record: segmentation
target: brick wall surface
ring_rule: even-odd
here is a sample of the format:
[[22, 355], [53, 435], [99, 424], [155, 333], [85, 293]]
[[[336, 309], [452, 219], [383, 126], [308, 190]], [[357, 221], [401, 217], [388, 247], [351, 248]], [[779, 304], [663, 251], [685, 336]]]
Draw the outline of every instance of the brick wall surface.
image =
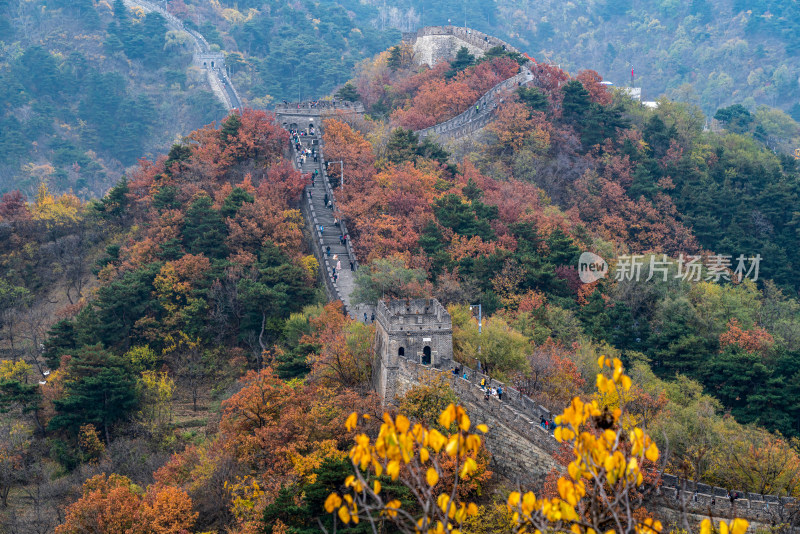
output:
[[394, 384], [391, 390], [397, 397], [401, 396], [414, 386], [423, 383], [427, 377], [442, 376], [448, 381], [468, 413], [473, 424], [486, 423], [490, 430], [486, 437], [486, 447], [492, 455], [492, 469], [512, 481], [524, 487], [531, 487], [540, 485], [551, 470], [558, 467], [551, 455], [556, 449], [557, 444], [538, 423], [520, 413], [507, 403], [493, 398], [484, 401], [484, 392], [474, 383], [452, 374], [449, 369], [439, 370], [417, 364], [407, 359], [399, 359], [394, 370]]

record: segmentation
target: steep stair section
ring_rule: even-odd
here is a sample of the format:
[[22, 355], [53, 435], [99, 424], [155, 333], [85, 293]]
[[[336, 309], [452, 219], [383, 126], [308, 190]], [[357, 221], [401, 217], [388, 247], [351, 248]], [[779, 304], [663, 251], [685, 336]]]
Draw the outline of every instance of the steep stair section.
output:
[[[293, 135], [291, 142], [295, 167], [303, 173], [315, 176], [314, 181], [305, 188], [303, 202], [303, 211], [311, 234], [312, 248], [320, 265], [321, 272], [330, 300], [342, 300], [345, 312], [358, 319], [351, 305], [350, 297], [354, 287], [355, 272], [358, 266], [350, 241], [341, 242], [343, 237], [348, 236], [345, 222], [339, 219], [334, 191], [330, 184], [325, 164], [321, 140], [317, 129], [312, 136], [309, 129], [304, 128]], [[317, 155], [317, 162], [311, 154], [303, 158], [302, 153], [307, 150], [314, 150]], [[299, 142], [300, 150], [296, 149]]]

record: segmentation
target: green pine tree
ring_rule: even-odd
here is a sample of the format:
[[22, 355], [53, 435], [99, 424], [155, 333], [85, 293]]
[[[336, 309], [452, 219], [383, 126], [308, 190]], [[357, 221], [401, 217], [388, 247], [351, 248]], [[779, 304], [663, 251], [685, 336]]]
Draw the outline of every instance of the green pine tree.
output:
[[529, 88], [525, 87], [519, 87], [517, 92], [521, 101], [532, 111], [546, 112], [548, 108], [548, 101], [544, 91], [534, 87]]
[[53, 401], [57, 412], [48, 425], [51, 430], [65, 430], [75, 436], [82, 425], [89, 423], [102, 431], [108, 444], [110, 441], [111, 427], [128, 417], [137, 406], [135, 379], [123, 359], [105, 350], [99, 345], [87, 346], [75, 352], [65, 370], [66, 376], [64, 393], [62, 397]]
[[206, 195], [201, 195], [194, 200], [186, 212], [182, 234], [182, 242], [187, 251], [192, 254], [203, 254], [210, 259], [221, 259], [227, 255], [227, 248], [224, 243], [227, 236], [227, 228], [219, 212], [212, 207], [212, 199]]
[[340, 100], [345, 101], [355, 102], [359, 100], [360, 96], [356, 88], [351, 82], [348, 82], [343, 86], [335, 93], [335, 97]]
[[244, 203], [254, 203], [254, 196], [243, 189], [239, 187], [236, 187], [223, 202], [223, 204], [220, 210], [220, 215], [225, 219], [234, 217]]

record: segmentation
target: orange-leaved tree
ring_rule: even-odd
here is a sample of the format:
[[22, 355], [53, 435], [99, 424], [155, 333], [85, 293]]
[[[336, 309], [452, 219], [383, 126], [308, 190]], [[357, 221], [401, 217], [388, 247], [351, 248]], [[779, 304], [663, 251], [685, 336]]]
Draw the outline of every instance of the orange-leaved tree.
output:
[[89, 532], [135, 534], [182, 534], [190, 531], [199, 515], [192, 511], [192, 501], [182, 489], [157, 484], [150, 486], [145, 493], [127, 477], [115, 474], [108, 476], [102, 474], [93, 477], [84, 483], [82, 495], [78, 500], [67, 508], [64, 523], [55, 528], [56, 534], [81, 534]]
[[[324, 508], [346, 524], [368, 521], [375, 533], [377, 524], [385, 519], [391, 520], [401, 532], [426, 533], [459, 532], [465, 519], [478, 513], [475, 504], [458, 500], [458, 481], [470, 476], [475, 466], [467, 454], [481, 447], [481, 436], [470, 433], [471, 423], [463, 408], [451, 404], [442, 412], [439, 423], [447, 430], [455, 423], [455, 431], [446, 435], [410, 421], [402, 415], [393, 418], [386, 414], [378, 437], [373, 441], [365, 434], [358, 435], [350, 454], [355, 472], [344, 481], [351, 493], [329, 495]], [[555, 438], [566, 446], [565, 451], [571, 458], [565, 473], [556, 480], [555, 496], [537, 498], [533, 492], [511, 492], [507, 501], [516, 533], [569, 532], [576, 534], [592, 534], [606, 532], [653, 534], [664, 532], [664, 528], [634, 501], [645, 481], [645, 463], [655, 463], [659, 457], [659, 451], [654, 441], [640, 428], [623, 428], [622, 422], [626, 409], [625, 402], [612, 409], [602, 408], [597, 399], [586, 403], [576, 396], [563, 413], [556, 418]], [[601, 356], [598, 362], [602, 371], [596, 376], [599, 397], [607, 395], [624, 399], [632, 386], [631, 378], [624, 374], [621, 361]], [[403, 508], [398, 500], [385, 501], [378, 478], [384, 472], [394, 480], [399, 480], [411, 490], [420, 511], [414, 514]], [[441, 478], [440, 458], [442, 454], [454, 459], [460, 472], [450, 486], [437, 495], [433, 490]], [[744, 534], [749, 522], [734, 518], [730, 523], [720, 522], [716, 527], [707, 519], [701, 523], [701, 533]], [[358, 424], [358, 414], [352, 413], [346, 427], [351, 430]], [[476, 425], [483, 434], [489, 430], [485, 425]]]
[[301, 343], [308, 343], [319, 347], [318, 353], [309, 356], [309, 362], [312, 366], [311, 380], [326, 386], [362, 387], [368, 384], [372, 373], [372, 362], [371, 345], [374, 338], [374, 327], [359, 322], [342, 313], [342, 304], [340, 300], [326, 305], [319, 316], [309, 319], [314, 331], [301, 339]]
[[739, 321], [735, 318], [729, 321], [727, 331], [720, 335], [720, 345], [723, 350], [729, 346], [737, 346], [747, 352], [766, 356], [774, 344], [774, 339], [770, 333], [763, 328], [756, 326], [748, 330], [743, 329]]

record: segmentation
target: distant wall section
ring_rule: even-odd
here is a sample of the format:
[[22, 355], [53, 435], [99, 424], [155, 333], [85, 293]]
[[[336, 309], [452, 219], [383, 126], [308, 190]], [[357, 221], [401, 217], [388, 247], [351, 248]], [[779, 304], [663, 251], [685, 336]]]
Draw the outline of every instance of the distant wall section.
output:
[[466, 43], [455, 36], [445, 34], [443, 35], [425, 35], [417, 39], [414, 45], [414, 54], [415, 62], [419, 65], [425, 64], [431, 67], [444, 60], [449, 60], [454, 58], [461, 47], [466, 47], [470, 53], [478, 57], [482, 56], [484, 51], [470, 43]]
[[516, 48], [501, 40], [479, 31], [468, 28], [452, 26], [427, 26], [414, 33], [404, 34], [403, 40], [413, 45], [415, 62], [419, 65], [433, 66], [440, 61], [453, 59], [461, 47], [466, 47], [470, 53], [478, 57], [482, 56], [489, 49], [500, 46], [511, 52], [520, 52]]

